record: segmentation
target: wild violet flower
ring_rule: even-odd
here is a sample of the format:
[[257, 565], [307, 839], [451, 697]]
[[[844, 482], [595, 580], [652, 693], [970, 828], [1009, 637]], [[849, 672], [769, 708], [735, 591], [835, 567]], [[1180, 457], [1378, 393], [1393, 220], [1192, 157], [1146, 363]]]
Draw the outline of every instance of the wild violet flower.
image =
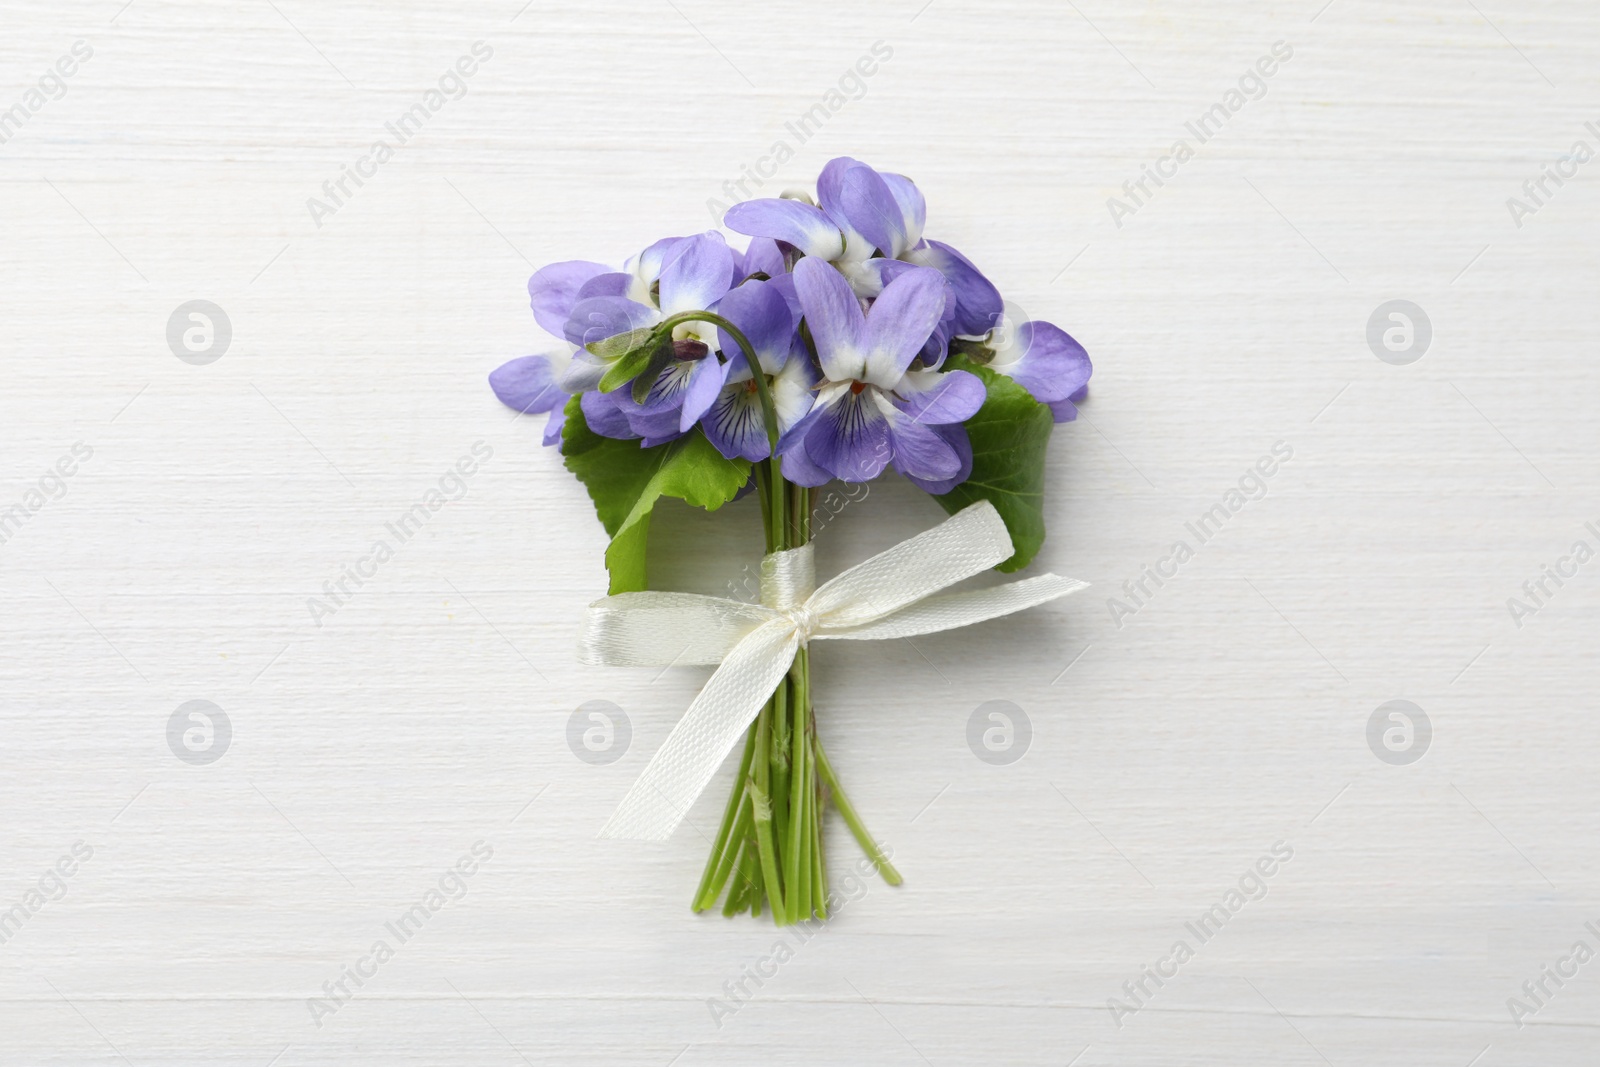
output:
[[[816, 375], [804, 350], [797, 351], [796, 316], [778, 283], [751, 279], [724, 295], [717, 311], [737, 327], [753, 347], [762, 374], [772, 377], [772, 392], [780, 434], [790, 429], [811, 407]], [[700, 423], [708, 439], [725, 457], [761, 460], [771, 454], [758, 387], [742, 349], [729, 333], [719, 331], [722, 352], [731, 355], [726, 365], [725, 384]]]
[[[586, 295], [575, 304], [566, 328], [568, 339], [583, 345], [631, 331], [648, 329], [681, 312], [714, 309], [735, 279], [734, 254], [720, 234], [710, 233], [671, 241], [663, 250], [659, 277], [644, 303], [622, 294]], [[649, 387], [640, 394], [619, 389], [605, 394], [628, 428], [626, 435], [606, 432], [620, 427], [615, 418], [605, 417], [595, 431], [611, 436], [642, 436], [648, 445], [663, 443], [687, 432], [708, 410], [724, 384], [725, 365], [715, 357], [719, 343], [716, 326], [704, 321], [685, 321], [672, 327], [669, 356], [663, 365], [651, 367]], [[586, 392], [598, 388], [617, 358], [605, 358], [584, 347], [577, 352], [561, 386], [571, 392]], [[599, 401], [584, 401], [598, 409]]]
[[549, 413], [542, 442], [547, 446], [559, 444], [565, 419], [564, 407], [570, 396], [556, 384], [550, 355], [531, 355], [511, 360], [490, 373], [489, 382], [498, 399], [509, 407], [525, 414]]
[[984, 401], [985, 388], [975, 376], [964, 371], [914, 371], [909, 368], [944, 312], [946, 283], [938, 272], [924, 267], [905, 270], [887, 284], [866, 313], [841, 273], [819, 259], [807, 256], [794, 267], [795, 286], [816, 348], [822, 376], [811, 411], [791, 430], [783, 461], [784, 476], [802, 485], [821, 485], [833, 476], [850, 483], [876, 478], [890, 464], [915, 483], [943, 483], [959, 474], [964, 463], [961, 449], [935, 428], [959, 423], [975, 414]]
[[1013, 329], [995, 328], [980, 342], [957, 340], [955, 345], [976, 362], [1015, 380], [1037, 400], [1050, 408], [1057, 423], [1076, 419], [1076, 403], [1085, 397], [1093, 366], [1083, 346], [1064, 331], [1049, 322], [1032, 320], [1023, 322]]
[[[489, 380], [494, 393], [507, 406], [525, 414], [550, 413], [543, 439], [545, 445], [559, 444], [564, 420], [564, 406], [570, 394], [558, 384], [557, 362], [565, 364], [578, 347], [569, 341], [562, 351], [513, 359], [491, 373]], [[528, 281], [530, 305], [539, 326], [556, 337], [563, 337], [568, 320], [584, 285], [610, 271], [606, 265], [585, 261], [567, 261], [549, 265], [536, 272]]]
[[875, 298], [889, 279], [882, 271], [887, 262], [902, 261], [936, 269], [950, 282], [955, 300], [953, 334], [981, 334], [991, 327], [1001, 311], [1001, 298], [995, 287], [969, 260], [951, 246], [922, 238], [927, 213], [924, 196], [911, 180], [895, 173], [884, 173], [849, 157], [839, 157], [827, 163], [817, 181], [819, 206], [795, 199], [756, 199], [734, 205], [725, 215], [725, 225], [739, 233], [784, 241], [808, 256], [835, 262], [861, 297]]

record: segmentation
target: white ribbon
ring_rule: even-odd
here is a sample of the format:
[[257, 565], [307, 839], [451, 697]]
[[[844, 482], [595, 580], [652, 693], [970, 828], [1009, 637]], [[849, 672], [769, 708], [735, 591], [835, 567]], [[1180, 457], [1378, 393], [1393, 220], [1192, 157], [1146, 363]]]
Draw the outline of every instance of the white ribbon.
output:
[[762, 560], [762, 604], [686, 593], [642, 592], [614, 595], [591, 604], [579, 653], [586, 663], [611, 666], [719, 665], [601, 832], [601, 837], [652, 840], [668, 838], [787, 673], [799, 649], [812, 640], [888, 640], [958, 628], [1039, 605], [1084, 588], [1088, 583], [1048, 574], [985, 589], [933, 595], [1010, 557], [1015, 549], [1002, 520], [990, 502], [980, 500], [937, 526], [865, 561], [815, 589], [812, 545], [771, 554]]

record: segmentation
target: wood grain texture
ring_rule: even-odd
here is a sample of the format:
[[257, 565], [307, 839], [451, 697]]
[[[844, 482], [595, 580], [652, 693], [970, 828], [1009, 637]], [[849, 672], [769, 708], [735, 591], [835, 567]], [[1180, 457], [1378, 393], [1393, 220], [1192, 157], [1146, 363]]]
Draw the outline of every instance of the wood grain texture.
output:
[[[93, 853], [0, 947], [0, 1065], [580, 1064], [1411, 1065], [1587, 1065], [1600, 1041], [1600, 962], [1587, 962], [1518, 1027], [1506, 1003], [1600, 925], [1600, 737], [1593, 652], [1600, 562], [1587, 562], [1518, 627], [1505, 603], [1600, 525], [1596, 353], [1600, 162], [1584, 166], [1517, 227], [1506, 204], [1600, 125], [1600, 8], [1575, 0], [1035, 3], [719, 4], [698, 0], [332, 3], [0, 2], [0, 112], [25, 96], [81, 39], [94, 53], [0, 148], [3, 514], [80, 442], [93, 454], [0, 544], [0, 921], [81, 840]], [[523, 287], [535, 264], [578, 257], [619, 261], [653, 238], [705, 228], [708, 202], [783, 137], [797, 152], [763, 191], [805, 183], [837, 153], [915, 176], [930, 200], [929, 233], [966, 251], [1022, 309], [1073, 331], [1097, 363], [1092, 400], [1052, 441], [1046, 546], [1036, 566], [1092, 581], [1094, 589], [1029, 615], [884, 648], [828, 648], [815, 659], [822, 730], [857, 803], [908, 877], [900, 891], [871, 885], [720, 1024], [708, 1004], [774, 951], [770, 925], [690, 916], [687, 907], [730, 770], [669, 844], [599, 842], [594, 833], [707, 675], [581, 668], [572, 650], [584, 605], [604, 590], [601, 533], [581, 488], [485, 387], [488, 370], [542, 345]], [[758, 519], [749, 500], [716, 517], [665, 508], [653, 536], [661, 585], [715, 592], [757, 556]], [[937, 522], [937, 506], [891, 480], [831, 522], [817, 548], [826, 574]], [[306, 605], [480, 443], [492, 450], [465, 488], [320, 627]], [[306, 207], [480, 40], [493, 56], [320, 227]], [[1293, 56], [1119, 228], [1107, 206], [1278, 42]], [[1368, 316], [1392, 298], [1425, 308], [1434, 337], [1419, 362], [1390, 366], [1368, 350]], [[1023, 760], [991, 767], [967, 748], [968, 717], [989, 699], [1023, 707], [1034, 733]], [[615, 764], [581, 763], [565, 740], [573, 709], [599, 698], [626, 709], [633, 742]], [[1394, 698], [1424, 708], [1434, 733], [1421, 761], [1393, 767], [1368, 750], [1367, 719]], [[222, 306], [234, 333], [222, 359], [195, 367], [167, 348], [168, 316], [194, 298]], [[218, 762], [192, 767], [168, 749], [168, 718], [189, 699], [224, 708], [233, 739]], [[1185, 531], [1279, 441], [1294, 455], [1205, 545]], [[1279, 841], [1294, 856], [1205, 944], [1187, 930]], [[404, 945], [385, 931], [480, 840], [494, 853]], [[786, 130], [881, 40], [894, 54], [805, 144]], [[387, 935], [396, 952], [319, 1028], [306, 1003]], [[1119, 626], [1106, 602], [1182, 539], [1195, 554]], [[1195, 952], [1137, 1013], [1115, 1020], [1107, 1004], [1184, 938]], [[856, 850], [830, 826], [836, 877]]]

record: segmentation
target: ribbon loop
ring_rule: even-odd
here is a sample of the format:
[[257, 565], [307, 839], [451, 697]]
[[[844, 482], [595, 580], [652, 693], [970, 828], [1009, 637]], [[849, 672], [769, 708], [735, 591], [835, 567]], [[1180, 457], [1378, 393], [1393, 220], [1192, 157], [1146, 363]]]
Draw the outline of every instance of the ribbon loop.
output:
[[786, 674], [800, 647], [815, 639], [886, 640], [958, 628], [1040, 605], [1085, 587], [1087, 583], [1049, 574], [986, 589], [933, 595], [1010, 557], [1014, 548], [1002, 520], [990, 502], [980, 501], [933, 528], [873, 557], [816, 588], [811, 546], [769, 554], [762, 562], [762, 604], [689, 594], [654, 592], [620, 594], [593, 603], [580, 649], [585, 661], [607, 665], [720, 664], [602, 830], [602, 837], [662, 840], [669, 837]]

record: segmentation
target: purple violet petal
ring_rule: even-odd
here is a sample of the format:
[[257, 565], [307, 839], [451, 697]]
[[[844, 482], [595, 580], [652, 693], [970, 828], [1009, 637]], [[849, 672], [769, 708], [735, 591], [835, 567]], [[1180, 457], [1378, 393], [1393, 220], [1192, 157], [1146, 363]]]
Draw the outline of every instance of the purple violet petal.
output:
[[564, 406], [558, 406], [551, 410], [543, 435], [543, 445], [548, 446], [555, 446], [561, 444], [566, 415]]
[[608, 272], [612, 269], [602, 264], [578, 260], [550, 264], [536, 271], [530, 278], [527, 285], [532, 309], [538, 325], [555, 336], [563, 336], [563, 328], [576, 302], [579, 289], [593, 277]]
[[825, 164], [817, 179], [818, 201], [822, 210], [842, 229], [850, 225], [842, 210], [844, 177], [851, 168], [865, 165], [848, 156], [834, 158]]
[[997, 353], [989, 367], [1013, 378], [1041, 402], [1048, 403], [1067, 398], [1086, 384], [1092, 372], [1092, 366], [1085, 350], [1075, 339], [1054, 325], [1043, 321], [1029, 321], [1019, 325], [1014, 343]]
[[945, 283], [942, 275], [930, 269], [914, 268], [898, 274], [873, 304], [867, 317], [866, 380], [886, 389], [894, 388], [939, 322], [945, 306]]
[[586, 392], [581, 395], [580, 406], [586, 423], [591, 430], [602, 436], [619, 439], [631, 439], [640, 436], [632, 430], [626, 417], [617, 405], [618, 393], [603, 394], [596, 392]]
[[702, 421], [702, 427], [709, 441], [727, 458], [742, 458], [753, 461], [765, 459], [770, 452], [759, 396], [746, 381], [722, 389]]
[[876, 402], [873, 390], [847, 390], [833, 403], [814, 412], [803, 440], [807, 456], [817, 466], [845, 482], [864, 482], [877, 477], [888, 464], [893, 452], [889, 431], [889, 421]]
[[843, 240], [838, 227], [818, 208], [798, 200], [762, 198], [733, 205], [724, 216], [724, 224], [733, 231], [761, 238], [769, 238], [783, 241], [796, 247], [807, 255], [829, 260], [837, 258], [843, 252]]
[[863, 164], [845, 170], [839, 189], [839, 208], [854, 228], [889, 258], [896, 258], [909, 247], [904, 215], [888, 185], [875, 169]]
[[915, 246], [921, 239], [926, 219], [926, 200], [913, 181], [902, 175], [880, 171], [880, 176], [889, 189], [902, 214], [902, 229], [906, 236], [905, 250]]
[[634, 280], [632, 275], [624, 272], [608, 272], [590, 278], [577, 292], [574, 304], [593, 297], [610, 296], [627, 296]]
[[660, 314], [654, 309], [624, 297], [600, 296], [586, 299], [575, 305], [565, 325], [565, 336], [569, 342], [579, 347], [630, 331], [652, 325], [660, 320]]
[[956, 474], [946, 479], [926, 480], [900, 471], [911, 482], [930, 494], [939, 495], [949, 492], [968, 478], [972, 469], [972, 448], [965, 427], [960, 424], [932, 426], [933, 431], [946, 441], [956, 453], [960, 461], [960, 466]]
[[720, 234], [714, 232], [683, 239], [672, 248], [660, 272], [659, 303], [663, 317], [685, 311], [710, 309], [729, 287], [733, 273], [733, 253]]
[[689, 239], [686, 237], [667, 237], [653, 243], [640, 253], [630, 265], [632, 273], [643, 285], [646, 290], [658, 280], [671, 251], [679, 242]]
[[897, 406], [916, 421], [929, 425], [960, 423], [976, 414], [986, 399], [986, 388], [978, 377], [961, 369], [946, 372], [932, 371], [909, 372], [905, 375], [897, 391], [900, 399]]
[[884, 418], [896, 470], [905, 476], [935, 482], [954, 478], [960, 471], [961, 459], [950, 443], [931, 428], [902, 411], [878, 394], [874, 398], [874, 405]]
[[813, 488], [825, 485], [834, 478], [831, 474], [814, 463], [806, 452], [803, 442], [797, 441], [794, 445], [786, 450], [780, 449], [780, 459], [781, 473], [785, 479], [795, 484]]
[[513, 359], [491, 372], [488, 379], [492, 389], [501, 402], [512, 409], [526, 414], [547, 412], [565, 403], [567, 394], [557, 386], [549, 357], [541, 354]]
[[739, 273], [741, 280], [757, 273], [766, 273], [770, 279], [788, 273], [784, 255], [776, 241], [768, 237], [757, 236], [751, 240], [741, 262]]
[[1003, 311], [1003, 302], [997, 289], [966, 257], [949, 245], [936, 241], [925, 241], [924, 246], [909, 253], [907, 259], [912, 262], [938, 269], [950, 282], [954, 289], [956, 301], [956, 333], [969, 336], [981, 336], [1000, 322]]
[[[818, 259], [807, 257], [797, 263], [793, 275], [798, 296], [825, 375], [831, 381], [842, 381], [860, 378], [866, 371], [865, 354], [868, 326], [858, 301], [845, 280], [835, 268]], [[915, 342], [921, 345], [926, 335]]]
[[705, 415], [722, 391], [727, 378], [728, 366], [718, 361], [714, 355], [708, 355], [703, 359], [693, 362], [687, 374], [687, 383], [682, 396], [679, 429], [686, 432]]
[[[718, 307], [718, 313], [739, 328], [751, 344], [762, 367], [769, 374], [777, 373], [788, 357], [796, 327], [796, 320], [781, 292], [769, 282], [751, 280], [725, 294]], [[729, 356], [742, 350], [731, 335], [719, 329], [720, 351]]]

